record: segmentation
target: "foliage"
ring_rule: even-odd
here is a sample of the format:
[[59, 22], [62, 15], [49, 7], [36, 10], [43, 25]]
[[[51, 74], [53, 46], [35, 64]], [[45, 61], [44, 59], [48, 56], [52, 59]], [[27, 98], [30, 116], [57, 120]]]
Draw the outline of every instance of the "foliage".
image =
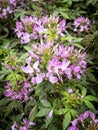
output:
[[97, 25], [98, 20], [97, 16], [98, 12], [98, 0], [30, 0], [0, 0], [0, 130], [58, 130], [88, 130], [92, 129], [97, 130], [98, 128], [98, 121], [97, 117], [98, 107], [97, 109], [98, 101], [98, 76], [98, 29], [97, 31], [98, 23]]

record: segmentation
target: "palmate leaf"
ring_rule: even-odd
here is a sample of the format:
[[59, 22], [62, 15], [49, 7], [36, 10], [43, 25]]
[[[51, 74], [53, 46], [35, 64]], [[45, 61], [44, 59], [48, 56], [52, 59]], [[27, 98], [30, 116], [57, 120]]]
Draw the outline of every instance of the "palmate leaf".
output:
[[51, 124], [53, 117], [50, 118], [47, 114], [46, 121], [46, 128]]
[[8, 100], [5, 98], [4, 98], [0, 100], [0, 106], [6, 105], [6, 104], [10, 102], [10, 100]]
[[85, 105], [90, 109], [96, 112], [96, 111], [93, 104], [89, 101], [88, 100], [84, 100]]
[[36, 117], [41, 117], [45, 116], [50, 112], [51, 108], [43, 108], [37, 113]]
[[67, 109], [63, 108], [58, 109], [60, 110], [55, 111], [55, 114], [58, 115], [62, 115], [66, 113], [67, 111]]
[[18, 110], [18, 111], [22, 112], [22, 105], [16, 101], [14, 101], [10, 102], [7, 106], [7, 109], [5, 114], [4, 117], [7, 117], [13, 110], [14, 109]]
[[82, 92], [82, 96], [85, 96], [87, 92], [86, 88], [84, 87], [83, 86]]
[[84, 49], [80, 44], [74, 43], [74, 44], [77, 48]]
[[24, 49], [27, 51], [32, 51], [32, 48], [30, 46], [26, 45], [25, 47], [24, 45]]
[[66, 129], [70, 123], [71, 119], [71, 116], [70, 112], [67, 112], [65, 115], [64, 119], [63, 120], [63, 130], [67, 130]]
[[70, 19], [70, 17], [69, 17], [67, 12], [60, 12], [61, 15], [66, 19]]
[[46, 100], [42, 99], [44, 100], [40, 100], [40, 101], [44, 107], [46, 107], [51, 108], [51, 104]]
[[98, 102], [98, 98], [95, 97], [91, 95], [87, 95], [85, 98], [85, 99], [90, 101], [94, 101]]

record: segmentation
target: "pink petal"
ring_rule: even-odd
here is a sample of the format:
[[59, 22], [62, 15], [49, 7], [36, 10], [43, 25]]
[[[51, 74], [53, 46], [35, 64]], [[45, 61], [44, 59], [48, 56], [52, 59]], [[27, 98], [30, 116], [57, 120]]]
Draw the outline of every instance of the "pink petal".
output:
[[49, 117], [50, 118], [51, 118], [53, 114], [53, 110], [51, 110], [48, 115]]
[[24, 67], [26, 66], [22, 66], [21, 69], [26, 73], [33, 73], [33, 68], [32, 67], [28, 65], [29, 66]]
[[49, 77], [49, 81], [52, 83], [54, 83], [58, 82], [58, 78], [54, 76], [50, 76], [52, 77]]

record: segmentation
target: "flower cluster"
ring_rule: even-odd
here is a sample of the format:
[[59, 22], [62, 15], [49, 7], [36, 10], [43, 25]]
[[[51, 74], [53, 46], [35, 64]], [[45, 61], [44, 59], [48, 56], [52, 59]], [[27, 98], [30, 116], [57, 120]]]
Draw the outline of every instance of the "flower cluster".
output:
[[[94, 113], [88, 110], [83, 114], [82, 114], [78, 117], [72, 121], [72, 126], [69, 127], [68, 130], [79, 130], [78, 126], [79, 128], [79, 123], [81, 123], [82, 127], [85, 128], [85, 124], [84, 126], [85, 121], [89, 116], [95, 125], [97, 124], [98, 126], [98, 119], [96, 119]], [[87, 130], [87, 127], [86, 128]]]
[[9, 14], [13, 13], [14, 12], [16, 8], [18, 3], [22, 3], [24, 1], [22, 0], [23, 1], [17, 0], [0, 0], [0, 18], [7, 18]]
[[43, 43], [36, 45], [32, 45], [32, 51], [29, 51], [29, 58], [26, 59], [26, 62], [27, 66], [23, 66], [21, 67], [24, 72], [29, 74], [32, 78], [32, 80], [31, 80], [33, 84], [37, 84], [42, 82], [45, 78], [45, 80], [49, 80], [51, 83], [55, 83], [59, 81], [62, 82], [66, 80], [67, 79], [74, 79], [72, 78], [80, 79], [82, 74], [85, 72], [86, 67], [86, 63], [85, 59], [86, 53], [81, 53], [81, 50], [78, 50], [74, 48], [74, 46], [55, 45], [54, 44], [53, 42], [48, 42], [46, 43], [47, 44]]
[[19, 126], [17, 122], [14, 122], [14, 123], [11, 128], [11, 130], [28, 130], [30, 127], [35, 125], [35, 123], [27, 120], [25, 119], [24, 118], [21, 126]]
[[64, 32], [66, 28], [66, 21], [64, 20], [60, 21], [59, 18], [60, 17], [54, 17], [50, 16], [50, 17], [45, 16], [47, 17], [38, 18], [34, 16], [35, 17], [27, 16], [23, 19], [22, 18], [20, 22], [18, 21], [16, 21], [16, 25], [15, 32], [18, 37], [20, 40], [21, 44], [25, 44], [29, 42], [33, 39], [36, 40], [36, 39], [44, 37], [45, 38], [49, 38], [50, 35], [52, 35], [53, 39], [58, 38], [58, 35], [63, 35], [62, 32]]
[[[12, 88], [10, 82], [7, 82], [5, 94], [5, 96], [11, 98], [13, 100], [18, 100], [20, 102], [24, 102], [28, 100], [29, 99], [28, 95], [29, 97], [29, 93], [33, 91], [33, 89], [30, 84], [31, 83], [26, 82], [22, 84], [24, 85], [19, 86], [21, 85], [19, 85], [14, 88]], [[22, 86], [22, 87], [21, 88], [21, 86]]]
[[74, 32], [76, 32], [80, 33], [84, 31], [85, 32], [89, 32], [91, 25], [90, 20], [87, 18], [85, 18], [81, 16], [82, 17], [79, 17], [75, 19], [73, 24], [75, 28], [74, 27]]

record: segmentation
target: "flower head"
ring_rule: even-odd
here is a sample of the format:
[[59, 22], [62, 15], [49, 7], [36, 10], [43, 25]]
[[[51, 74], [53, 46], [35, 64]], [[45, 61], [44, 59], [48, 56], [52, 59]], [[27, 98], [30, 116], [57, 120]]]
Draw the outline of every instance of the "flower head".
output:
[[[18, 100], [20, 102], [24, 102], [28, 100], [29, 100], [29, 96], [28, 98], [30, 92], [34, 91], [33, 90], [33, 89], [30, 84], [30, 83], [27, 82], [23, 83], [20, 87], [20, 85], [14, 87], [16, 88], [12, 88], [10, 82], [7, 82], [6, 91], [5, 92], [5, 96], [12, 99], [13, 100]], [[22, 86], [22, 87], [21, 88], [21, 86]]]
[[[85, 127], [85, 123], [87, 118], [90, 117], [91, 120], [89, 126], [88, 124], [88, 129], [86, 130], [89, 130], [90, 126], [92, 129], [92, 125], [93, 125], [95, 129], [97, 125], [98, 128], [98, 119], [95, 118], [95, 114], [92, 112], [88, 110], [83, 114], [80, 114], [77, 118], [72, 121], [72, 126], [69, 127], [68, 130], [79, 130], [79, 128], [78, 128], [80, 124], [84, 129]], [[87, 129], [87, 126], [86, 127]]]
[[79, 32], [77, 33], [85, 32], [89, 32], [91, 24], [90, 26], [90, 20], [87, 18], [81, 16], [75, 19], [73, 24], [75, 28], [74, 27], [74, 32]]
[[34, 16], [35, 17], [27, 16], [23, 19], [20, 20], [22, 21], [16, 21], [16, 25], [15, 32], [18, 37], [20, 40], [21, 44], [25, 44], [29, 42], [33, 39], [35, 40], [39, 38], [40, 39], [45, 38], [49, 40], [50, 39], [51, 39], [50, 41], [54, 40], [52, 39], [56, 39], [59, 37], [57, 36], [62, 36], [62, 33], [65, 31], [66, 27], [66, 21], [64, 20], [60, 21], [59, 17], [55, 17], [49, 16], [51, 17], [45, 16], [41, 17], [43, 18], [38, 18]]

